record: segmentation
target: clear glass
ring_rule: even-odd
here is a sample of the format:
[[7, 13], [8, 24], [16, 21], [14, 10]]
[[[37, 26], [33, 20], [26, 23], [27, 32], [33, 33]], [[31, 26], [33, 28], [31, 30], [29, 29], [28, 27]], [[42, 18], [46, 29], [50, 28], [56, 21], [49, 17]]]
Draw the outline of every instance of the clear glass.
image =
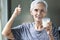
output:
[[50, 22], [50, 18], [44, 18], [43, 17], [42, 22], [43, 27], [47, 27], [48, 22]]

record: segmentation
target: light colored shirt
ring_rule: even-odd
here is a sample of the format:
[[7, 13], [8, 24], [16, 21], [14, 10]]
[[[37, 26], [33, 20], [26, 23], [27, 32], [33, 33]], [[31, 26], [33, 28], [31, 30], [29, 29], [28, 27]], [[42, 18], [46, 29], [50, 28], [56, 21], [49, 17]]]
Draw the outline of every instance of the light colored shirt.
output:
[[34, 23], [27, 23], [20, 25], [11, 29], [12, 32], [14, 37], [14, 40], [49, 40], [49, 37], [47, 33], [44, 29], [41, 31], [37, 31], [34, 27]]

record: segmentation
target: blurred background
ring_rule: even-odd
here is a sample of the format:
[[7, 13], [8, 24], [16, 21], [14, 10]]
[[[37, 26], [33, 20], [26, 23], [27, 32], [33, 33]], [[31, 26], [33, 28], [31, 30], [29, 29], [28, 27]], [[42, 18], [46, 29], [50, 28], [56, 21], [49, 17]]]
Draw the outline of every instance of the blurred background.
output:
[[[20, 4], [22, 9], [21, 15], [18, 16], [15, 20], [13, 24], [13, 27], [23, 23], [29, 22], [33, 22], [33, 19], [30, 14], [30, 8], [29, 10], [30, 6], [30, 3], [34, 0], [0, 0], [0, 40], [8, 40], [8, 39], [2, 36], [1, 33], [2, 30], [7, 22], [10, 18], [16, 6], [17, 8], [18, 4]], [[60, 0], [46, 0], [48, 4], [48, 12], [47, 17], [50, 17], [53, 22], [54, 23], [55, 23], [57, 28], [58, 27], [60, 26]]]

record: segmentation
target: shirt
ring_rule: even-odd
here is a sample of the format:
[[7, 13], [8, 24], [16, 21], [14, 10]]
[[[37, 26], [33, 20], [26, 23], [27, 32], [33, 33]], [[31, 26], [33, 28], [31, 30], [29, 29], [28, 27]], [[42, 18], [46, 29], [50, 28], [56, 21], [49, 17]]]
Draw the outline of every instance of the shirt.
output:
[[38, 31], [35, 29], [34, 28], [34, 23], [24, 23], [26, 24], [22, 24], [18, 26], [11, 29], [12, 32], [14, 37], [14, 40], [49, 40], [49, 37], [47, 33], [44, 29], [42, 31]]

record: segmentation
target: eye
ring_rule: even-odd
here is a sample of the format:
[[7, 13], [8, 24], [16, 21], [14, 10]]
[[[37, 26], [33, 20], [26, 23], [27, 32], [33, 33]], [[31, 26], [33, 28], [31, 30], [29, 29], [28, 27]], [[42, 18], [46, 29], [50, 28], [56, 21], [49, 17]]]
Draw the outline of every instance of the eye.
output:
[[41, 10], [41, 12], [45, 12], [45, 10]]
[[41, 12], [44, 12], [44, 10], [41, 10]]
[[37, 9], [33, 10], [37, 12], [39, 10]]

